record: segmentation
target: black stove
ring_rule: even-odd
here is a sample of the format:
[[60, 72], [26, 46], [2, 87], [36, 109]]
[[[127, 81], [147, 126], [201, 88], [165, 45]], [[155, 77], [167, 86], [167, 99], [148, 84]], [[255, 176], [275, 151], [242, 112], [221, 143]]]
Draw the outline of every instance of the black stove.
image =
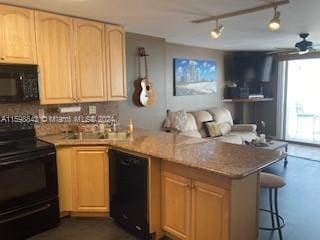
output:
[[3, 124], [3, 122], [0, 126], [0, 162], [2, 157], [30, 152], [32, 152], [47, 149], [51, 149], [55, 147], [51, 144], [43, 141], [37, 140], [35, 132], [34, 125], [29, 123], [28, 124], [22, 123], [14, 123], [9, 124], [7, 123]]
[[20, 240], [55, 226], [59, 223], [59, 215], [58, 192], [57, 176], [56, 153], [54, 145], [37, 139], [33, 124], [17, 123], [9, 123], [5, 122], [0, 124], [0, 240]]
[[9, 156], [21, 154], [34, 152], [49, 149], [54, 149], [53, 145], [43, 141], [38, 140], [34, 138], [27, 138], [29, 139], [25, 139], [15, 140], [11, 142], [3, 144], [3, 142], [0, 142], [0, 161], [1, 163], [1, 159]]

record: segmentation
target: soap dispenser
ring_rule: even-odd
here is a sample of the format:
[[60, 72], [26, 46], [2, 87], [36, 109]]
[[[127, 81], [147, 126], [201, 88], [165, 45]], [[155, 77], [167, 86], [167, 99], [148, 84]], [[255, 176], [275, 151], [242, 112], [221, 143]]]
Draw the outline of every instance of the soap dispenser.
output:
[[133, 123], [131, 118], [129, 121], [127, 132], [128, 134], [132, 134], [133, 132]]

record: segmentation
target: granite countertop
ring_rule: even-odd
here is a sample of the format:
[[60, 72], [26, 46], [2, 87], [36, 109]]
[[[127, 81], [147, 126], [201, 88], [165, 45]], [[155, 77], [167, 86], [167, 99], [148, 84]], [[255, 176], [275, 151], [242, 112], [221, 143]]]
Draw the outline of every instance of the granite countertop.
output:
[[207, 171], [233, 179], [243, 178], [262, 169], [267, 166], [278, 161], [285, 156], [277, 151], [249, 146], [226, 143], [209, 139], [203, 139], [190, 137], [157, 131], [136, 129], [133, 135], [126, 140], [89, 139], [82, 140], [76, 139], [71, 139], [65, 134], [50, 135], [41, 137], [39, 139], [55, 144], [56, 146], [79, 145], [106, 145], [162, 159], [168, 161]]

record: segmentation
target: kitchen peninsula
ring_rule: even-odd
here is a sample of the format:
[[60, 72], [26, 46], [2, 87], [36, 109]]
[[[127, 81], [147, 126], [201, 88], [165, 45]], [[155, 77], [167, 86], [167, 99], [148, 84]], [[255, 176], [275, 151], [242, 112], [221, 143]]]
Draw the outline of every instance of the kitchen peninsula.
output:
[[93, 216], [109, 213], [109, 206], [108, 153], [108, 149], [115, 149], [139, 156], [144, 156], [149, 160], [148, 172], [148, 184], [149, 230], [158, 239], [165, 235], [175, 239], [186, 239], [201, 240], [205, 239], [234, 240], [256, 240], [258, 236], [259, 180], [259, 172], [265, 167], [278, 161], [284, 156], [279, 152], [240, 145], [236, 145], [207, 139], [201, 139], [155, 131], [138, 129], [126, 140], [90, 139], [71, 139], [68, 134], [61, 134], [39, 137], [43, 140], [55, 144], [57, 149], [60, 202], [60, 210], [63, 214]]

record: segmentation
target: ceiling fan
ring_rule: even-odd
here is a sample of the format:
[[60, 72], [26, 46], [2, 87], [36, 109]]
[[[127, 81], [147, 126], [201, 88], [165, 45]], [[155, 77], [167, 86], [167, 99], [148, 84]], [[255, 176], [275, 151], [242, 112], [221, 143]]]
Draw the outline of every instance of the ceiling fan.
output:
[[308, 33], [300, 33], [299, 36], [303, 40], [296, 43], [294, 48], [279, 48], [279, 49], [275, 51], [269, 52], [269, 54], [300, 54], [300, 55], [312, 52], [320, 51], [320, 44], [313, 44], [313, 42], [307, 40], [310, 34]]

